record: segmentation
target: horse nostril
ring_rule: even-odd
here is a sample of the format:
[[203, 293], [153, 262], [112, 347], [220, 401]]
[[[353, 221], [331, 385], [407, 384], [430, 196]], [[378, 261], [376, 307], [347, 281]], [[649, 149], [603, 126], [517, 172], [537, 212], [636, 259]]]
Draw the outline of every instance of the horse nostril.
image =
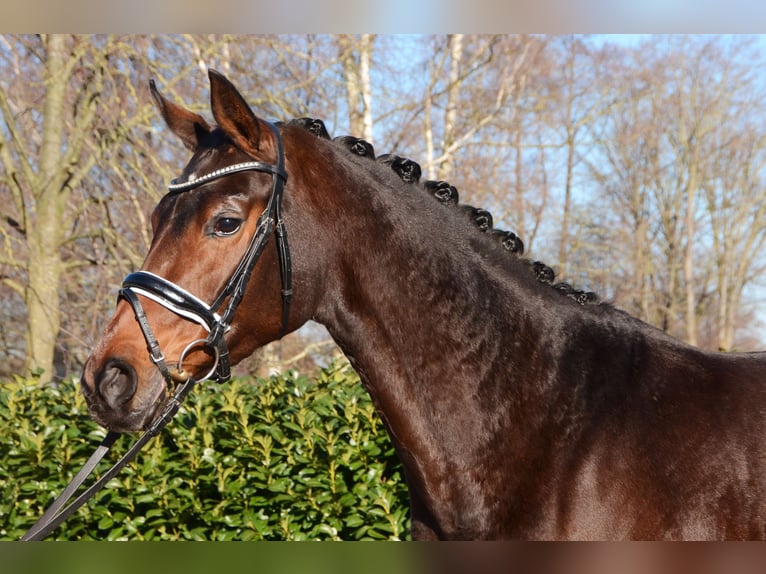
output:
[[135, 395], [137, 388], [137, 378], [135, 370], [131, 366], [120, 361], [112, 361], [106, 365], [97, 378], [96, 385], [98, 392], [105, 401], [113, 410], [121, 407]]

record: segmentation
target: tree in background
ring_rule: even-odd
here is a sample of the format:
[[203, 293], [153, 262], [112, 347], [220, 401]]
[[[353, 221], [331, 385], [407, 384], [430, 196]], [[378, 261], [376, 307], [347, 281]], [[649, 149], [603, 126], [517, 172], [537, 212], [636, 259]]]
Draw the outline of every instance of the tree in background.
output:
[[[599, 37], [495, 36], [239, 36], [210, 34], [145, 36], [0, 36], [0, 112], [0, 349], [2, 374], [43, 369], [47, 378], [79, 370], [113, 308], [116, 287], [126, 273], [139, 267], [151, 239], [148, 214], [187, 158], [159, 123], [145, 86], [154, 77], [168, 96], [207, 115], [207, 67], [229, 73], [256, 111], [278, 121], [303, 116], [322, 118], [333, 136], [348, 133], [374, 140], [377, 153], [398, 153], [420, 162], [426, 178], [451, 180], [466, 202], [493, 210], [497, 225], [516, 230], [533, 256], [555, 266], [564, 279], [601, 292], [604, 297], [658, 327], [704, 347], [731, 349], [746, 344], [755, 290], [763, 273], [766, 137], [765, 57], [748, 38], [664, 37], [625, 47]], [[270, 368], [324, 360], [327, 334], [313, 327], [269, 349]]]
[[766, 113], [766, 95], [761, 79], [764, 62], [747, 39], [699, 38], [655, 38], [632, 50], [615, 50], [609, 56], [609, 72], [596, 81], [610, 85], [615, 103], [611, 112], [600, 119], [594, 129], [598, 134], [598, 146], [588, 159], [595, 185], [592, 209], [603, 212], [617, 261], [615, 299], [636, 315], [691, 343], [713, 348], [734, 349], [734, 326], [740, 305], [739, 294], [756, 277], [764, 262], [760, 259], [766, 222], [762, 216], [764, 185], [764, 132], [760, 121]]
[[[199, 70], [208, 66], [232, 70], [259, 97], [253, 102], [283, 117], [282, 109], [303, 116], [320, 90], [311, 90], [312, 75], [322, 74], [326, 59], [317, 64], [306, 53], [321, 53], [329, 38], [300, 40], [253, 37], [244, 40], [225, 36], [77, 36], [55, 35], [41, 36], [0, 36], [0, 62], [13, 73], [0, 80], [0, 215], [0, 286], [0, 307], [4, 316], [2, 335], [4, 372], [42, 372], [45, 380], [79, 369], [113, 309], [116, 287], [127, 272], [139, 267], [151, 241], [148, 214], [186, 159], [178, 145], [169, 145], [147, 91], [148, 79], [155, 78], [170, 97], [203, 108], [207, 98], [207, 79]], [[243, 61], [263, 74], [253, 74], [238, 64]], [[290, 46], [294, 57], [286, 58], [284, 46]], [[267, 81], [274, 89], [262, 89]]]
[[[111, 37], [81, 38], [54, 34], [38, 37], [3, 38], [2, 56], [18, 81], [5, 83], [0, 90], [0, 109], [4, 126], [0, 133], [0, 160], [3, 166], [2, 233], [6, 248], [3, 260], [3, 283], [14, 291], [26, 307], [24, 370], [45, 372], [46, 377], [54, 376], [54, 352], [62, 330], [61, 305], [67, 298], [63, 287], [64, 279], [82, 267], [100, 263], [92, 255], [81, 253], [82, 246], [103, 232], [87, 226], [93, 206], [105, 200], [88, 192], [85, 182], [93, 175], [92, 170], [103, 161], [107, 147], [118, 147], [126, 142], [131, 127], [143, 114], [133, 106], [119, 106], [125, 90], [124, 75], [115, 65], [114, 54], [127, 48]], [[111, 113], [105, 117], [103, 99], [109, 99]]]

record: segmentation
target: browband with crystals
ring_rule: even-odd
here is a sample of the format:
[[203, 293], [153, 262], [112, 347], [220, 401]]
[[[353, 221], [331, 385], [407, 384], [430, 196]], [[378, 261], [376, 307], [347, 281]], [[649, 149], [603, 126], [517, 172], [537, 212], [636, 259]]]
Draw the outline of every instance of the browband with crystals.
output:
[[168, 186], [169, 192], [174, 193], [186, 191], [202, 185], [218, 178], [238, 172], [252, 170], [268, 172], [278, 176], [284, 180], [288, 179], [285, 171], [278, 166], [263, 162], [257, 161], [248, 161], [221, 168], [199, 177], [197, 177], [192, 173], [186, 181], [179, 181], [181, 178], [173, 179]]

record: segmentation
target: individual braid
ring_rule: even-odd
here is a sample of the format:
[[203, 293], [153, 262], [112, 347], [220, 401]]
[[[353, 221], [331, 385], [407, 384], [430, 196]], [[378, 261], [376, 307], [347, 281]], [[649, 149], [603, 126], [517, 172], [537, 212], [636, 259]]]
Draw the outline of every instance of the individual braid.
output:
[[524, 244], [520, 237], [512, 231], [508, 231], [496, 229], [492, 229], [489, 233], [492, 236], [498, 239], [503, 247], [505, 249], [511, 253], [520, 256], [524, 253]]
[[334, 138], [334, 141], [340, 144], [353, 154], [359, 156], [374, 159], [375, 157], [373, 145], [365, 140], [352, 136], [341, 136]]
[[539, 261], [527, 259], [527, 262], [539, 282], [549, 285], [552, 285], [555, 278], [555, 273], [552, 268], [548, 266], [544, 263]]
[[441, 203], [456, 205], [459, 203], [459, 194], [457, 189], [448, 182], [442, 181], [427, 180], [424, 184], [424, 189], [432, 195], [435, 199]]
[[329, 134], [323, 121], [319, 119], [305, 117], [297, 118], [289, 121], [287, 125], [298, 125], [322, 139], [329, 140], [330, 138]]
[[598, 303], [599, 302], [599, 298], [597, 294], [591, 291], [585, 291], [575, 288], [567, 282], [560, 282], [553, 285], [554, 288], [562, 294], [582, 305]]
[[459, 206], [459, 209], [466, 214], [469, 220], [483, 233], [485, 233], [492, 229], [493, 221], [491, 213], [484, 209], [465, 204]]
[[377, 161], [390, 166], [399, 176], [405, 183], [416, 184], [419, 182], [422, 172], [420, 165], [409, 158], [404, 158], [394, 154], [384, 154], [376, 158]]

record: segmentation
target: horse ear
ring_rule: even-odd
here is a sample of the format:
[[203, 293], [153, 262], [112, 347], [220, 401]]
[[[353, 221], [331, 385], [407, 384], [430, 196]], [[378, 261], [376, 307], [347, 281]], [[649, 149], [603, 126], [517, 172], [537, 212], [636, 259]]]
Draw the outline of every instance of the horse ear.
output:
[[203, 117], [184, 108], [168, 100], [162, 96], [157, 88], [155, 81], [152, 79], [149, 83], [150, 91], [153, 99], [157, 107], [170, 130], [179, 137], [185, 146], [192, 151], [196, 150], [200, 138], [204, 133], [209, 133], [211, 129], [209, 125]]
[[215, 70], [209, 69], [208, 71], [211, 89], [211, 107], [214, 118], [218, 125], [235, 143], [240, 149], [253, 156], [261, 147], [261, 121], [255, 115], [243, 97], [232, 83], [224, 76]]

